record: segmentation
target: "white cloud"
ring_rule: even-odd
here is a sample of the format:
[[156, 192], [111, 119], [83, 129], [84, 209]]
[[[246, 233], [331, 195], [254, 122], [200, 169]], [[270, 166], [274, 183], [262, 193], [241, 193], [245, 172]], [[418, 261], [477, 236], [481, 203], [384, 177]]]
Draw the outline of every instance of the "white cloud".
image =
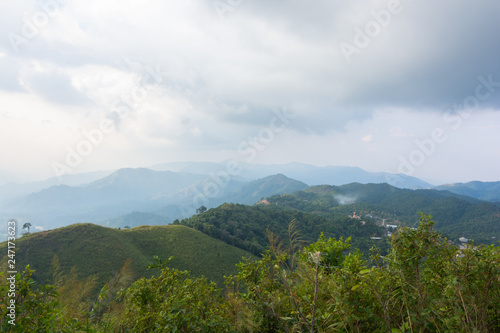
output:
[[372, 141], [373, 141], [373, 136], [372, 134], [368, 134], [368, 135], [363, 136], [362, 141], [366, 143], [368, 143]]
[[[315, 3], [246, 1], [238, 5], [221, 20], [210, 2], [192, 0], [179, 2], [90, 0], [84, 5], [69, 1], [15, 54], [7, 38], [0, 41], [0, 94], [1, 140], [16, 143], [0, 150], [9, 161], [6, 168], [22, 170], [25, 175], [46, 172], [51, 161], [65, 153], [65, 146], [78, 142], [83, 128], [95, 128], [102, 119], [114, 119], [117, 131], [82, 164], [82, 168], [97, 169], [110, 165], [139, 164], [184, 159], [224, 159], [234, 155], [239, 143], [268, 125], [273, 110], [289, 107], [296, 117], [287, 130], [259, 155], [258, 160], [284, 162], [295, 160], [313, 163], [355, 165], [376, 170], [397, 171], [397, 156], [414, 150], [414, 141], [427, 137], [435, 127], [444, 126], [442, 114], [474, 92], [478, 76], [492, 75], [495, 81], [500, 81], [498, 62], [499, 44], [494, 33], [499, 26], [500, 3], [486, 0], [481, 6], [464, 0], [433, 3], [401, 1], [404, 8], [348, 65], [339, 47], [341, 41], [352, 42], [357, 28], [374, 19], [371, 12], [387, 9], [387, 1], [336, 3], [324, 0]], [[23, 19], [41, 10], [36, 1], [20, 3], [9, 0], [0, 4], [0, 30], [22, 34]], [[475, 127], [483, 143], [463, 153], [498, 161], [488, 137], [496, 135], [490, 127]], [[500, 110], [500, 93], [496, 92], [478, 108]], [[440, 170], [427, 170], [428, 163], [417, 171], [436, 178], [450, 174]], [[496, 120], [496, 112], [478, 112], [478, 117], [487, 124]], [[457, 142], [470, 135], [464, 122], [464, 130], [453, 132]], [[435, 153], [432, 162], [447, 159], [450, 155]], [[44, 144], [35, 148], [34, 141]]]
[[395, 138], [402, 138], [407, 137], [412, 135], [406, 133], [400, 126], [392, 126], [389, 131], [391, 136]]

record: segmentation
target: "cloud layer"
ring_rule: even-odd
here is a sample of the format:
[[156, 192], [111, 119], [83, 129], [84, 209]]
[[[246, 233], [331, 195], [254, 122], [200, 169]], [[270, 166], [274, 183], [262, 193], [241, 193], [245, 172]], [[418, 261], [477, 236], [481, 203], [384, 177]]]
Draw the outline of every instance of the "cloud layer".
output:
[[[72, 171], [145, 165], [176, 160], [219, 160], [245, 157], [238, 153], [238, 146], [267, 127], [276, 111], [286, 109], [295, 115], [285, 131], [278, 133], [260, 150], [256, 161], [268, 163], [298, 161], [309, 163], [355, 165], [369, 170], [398, 172], [402, 158], [409, 160], [420, 142], [430, 139], [435, 128], [442, 128], [448, 138], [434, 148], [413, 171], [413, 175], [440, 181], [466, 180], [470, 178], [499, 179], [497, 170], [471, 162], [471, 157], [486, 161], [486, 165], [500, 165], [499, 138], [500, 73], [499, 2], [492, 0], [475, 3], [466, 0], [433, 2], [404, 0], [353, 2], [307, 1], [187, 1], [168, 3], [153, 1], [95, 1], [45, 0], [22, 2], [7, 0], [0, 5], [0, 29], [6, 37], [0, 40], [0, 127], [4, 168], [27, 178], [54, 176], [53, 161], [64, 163], [69, 150], [76, 150], [88, 131], [98, 128], [103, 119], [112, 121], [114, 131], [104, 136]], [[489, 96], [470, 104], [482, 79], [491, 83], [480, 92], [490, 92]], [[461, 117], [460, 126], [449, 118], [466, 110], [469, 117]], [[466, 162], [457, 171], [455, 166], [462, 161]]]

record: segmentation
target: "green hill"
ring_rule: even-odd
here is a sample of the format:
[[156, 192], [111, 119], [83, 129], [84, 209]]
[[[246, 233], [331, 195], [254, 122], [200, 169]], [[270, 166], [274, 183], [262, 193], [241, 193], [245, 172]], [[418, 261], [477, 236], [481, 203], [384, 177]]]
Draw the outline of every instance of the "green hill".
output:
[[483, 200], [493, 202], [500, 203], [500, 181], [494, 182], [489, 182], [471, 181], [473, 182], [461, 183], [447, 184], [435, 187], [434, 189], [439, 190], [443, 190], [480, 199]]
[[[236, 273], [236, 264], [241, 261], [243, 257], [255, 257], [251, 254], [210, 237], [196, 230], [179, 225], [153, 226], [143, 226], [125, 230], [112, 229], [92, 224], [76, 224], [70, 226], [23, 236], [16, 241], [16, 267], [20, 270], [28, 264], [36, 270], [34, 277], [37, 283], [43, 284], [52, 282], [52, 273], [51, 262], [54, 255], [58, 255], [63, 273], [68, 271], [74, 266], [81, 278], [94, 274], [98, 275], [98, 285], [101, 286], [117, 273], [128, 258], [132, 259], [131, 266], [136, 278], [153, 276], [154, 271], [148, 271], [144, 268], [153, 262], [153, 256], [158, 255], [162, 260], [174, 255], [174, 260], [170, 262], [170, 267], [191, 271], [194, 276], [205, 276], [222, 286], [224, 275]], [[0, 245], [2, 253], [7, 253], [5, 242]], [[1, 263], [7, 263], [7, 258], [3, 258]]]
[[203, 213], [175, 223], [179, 223], [199, 230], [215, 238], [221, 239], [227, 243], [259, 255], [269, 247], [267, 229], [284, 241], [288, 240], [288, 228], [291, 221], [296, 220], [296, 229], [305, 243], [311, 243], [316, 241], [322, 231], [328, 237], [352, 237], [353, 248], [358, 248], [367, 254], [370, 247], [375, 246], [386, 247], [386, 243], [380, 240], [374, 241], [371, 237], [383, 237], [384, 229], [376, 225], [368, 219], [362, 221], [351, 218], [346, 215], [330, 216], [323, 216], [292, 209], [263, 204], [249, 206], [238, 204], [224, 204], [216, 208], [211, 209]]
[[401, 189], [385, 184], [365, 184], [353, 183], [341, 186], [332, 186], [326, 185], [309, 187], [303, 191], [296, 192], [290, 195], [278, 195], [268, 198], [270, 204], [280, 207], [298, 209], [302, 211], [327, 216], [351, 215], [355, 212], [363, 217], [367, 215], [377, 217], [380, 224], [384, 221], [409, 226], [414, 226], [420, 217], [419, 212], [433, 216], [436, 221], [436, 229], [443, 233], [448, 237], [455, 239], [464, 236], [483, 243], [496, 243], [500, 237], [500, 208], [494, 204], [446, 191], [430, 190], [413, 190]]

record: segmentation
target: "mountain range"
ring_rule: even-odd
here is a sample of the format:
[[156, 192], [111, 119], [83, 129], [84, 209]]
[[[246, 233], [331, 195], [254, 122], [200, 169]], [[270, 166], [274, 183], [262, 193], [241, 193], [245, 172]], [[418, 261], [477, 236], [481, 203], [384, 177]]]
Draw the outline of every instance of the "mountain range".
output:
[[[401, 174], [395, 174], [384, 172], [369, 172], [357, 167], [337, 166], [326, 166], [322, 167], [295, 162], [285, 164], [256, 164], [238, 163], [240, 167], [238, 176], [244, 179], [256, 179], [276, 174], [283, 174], [290, 178], [306, 183], [310, 186], [326, 184], [331, 185], [341, 185], [354, 182], [365, 183], [387, 183], [396, 187], [413, 189], [420, 188], [430, 188], [434, 186], [417, 178]], [[167, 170], [180, 172], [205, 173], [215, 173], [225, 168], [231, 161], [219, 163], [209, 162], [178, 162], [162, 164], [154, 166], [150, 169], [157, 170]]]
[[[0, 186], [0, 217], [4, 220], [15, 218], [23, 224], [27, 222], [31, 223], [33, 231], [55, 228], [81, 222], [89, 222], [116, 227], [165, 224], [192, 216], [200, 206], [212, 208], [227, 202], [251, 205], [263, 199], [277, 194], [292, 193], [306, 189], [310, 186], [321, 185], [339, 186], [355, 182], [362, 184], [377, 183], [386, 183], [396, 188], [416, 190], [431, 189], [432, 185], [416, 178], [400, 174], [378, 173], [371, 173], [358, 168], [333, 166], [320, 167], [298, 163], [292, 163], [281, 165], [253, 165], [240, 163], [237, 172], [228, 173], [230, 162], [215, 163], [209, 162], [188, 162], [157, 165], [150, 168], [127, 168], [114, 171], [102, 171], [76, 175], [67, 175], [62, 180], [54, 178], [41, 182], [18, 184], [11, 183]], [[497, 201], [500, 196], [500, 182], [494, 183], [473, 182], [451, 186], [445, 185], [436, 188], [456, 197], [468, 196], [482, 200]], [[345, 197], [342, 203], [350, 203], [349, 198]], [[0, 230], [4, 238], [6, 230]]]
[[[58, 276], [81, 279], [95, 279], [95, 294], [106, 284], [113, 285], [113, 281], [130, 281], [156, 274], [145, 269], [157, 255], [163, 260], [173, 256], [172, 267], [191, 271], [194, 276], [205, 276], [222, 287], [225, 275], [236, 273], [236, 265], [243, 257], [255, 259], [271, 246], [291, 246], [290, 237], [296, 237], [296, 244], [305, 245], [315, 242], [322, 233], [327, 237], [350, 239], [353, 249], [359, 249], [367, 258], [372, 248], [384, 255], [388, 252], [389, 236], [400, 226], [416, 227], [421, 213], [433, 215], [435, 228], [457, 246], [474, 239], [476, 243], [497, 244], [500, 237], [500, 208], [497, 183], [477, 182], [416, 189], [410, 184], [427, 184], [414, 178], [398, 175], [393, 178], [408, 181], [405, 189], [384, 182], [333, 184], [345, 168], [287, 165], [282, 172], [265, 176], [266, 171], [275, 171], [273, 166], [258, 166], [253, 170], [241, 168], [241, 172], [229, 176], [212, 164], [189, 163], [158, 166], [154, 168], [120, 169], [116, 171], [82, 175], [66, 180], [73, 182], [40, 189], [41, 184], [27, 184], [16, 189], [23, 195], [4, 196], [0, 206], [3, 219], [18, 218], [18, 231], [27, 222], [31, 223], [30, 232], [16, 239], [16, 265], [21, 268], [28, 264], [35, 270], [34, 280], [39, 284], [50, 283]], [[312, 173], [298, 180], [288, 177], [301, 168]], [[6, 264], [7, 241], [0, 244], [4, 251], [3, 270]], [[316, 179], [322, 185], [311, 185], [303, 181]], [[24, 193], [29, 187], [38, 189], [30, 193]], [[381, 180], [376, 173], [372, 179]]]

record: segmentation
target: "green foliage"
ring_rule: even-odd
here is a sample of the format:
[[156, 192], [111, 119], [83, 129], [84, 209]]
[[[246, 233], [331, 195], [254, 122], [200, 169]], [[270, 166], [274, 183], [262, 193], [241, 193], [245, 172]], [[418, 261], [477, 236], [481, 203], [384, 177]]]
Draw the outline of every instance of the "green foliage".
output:
[[434, 224], [430, 217], [422, 215], [417, 229], [403, 228], [393, 235], [389, 254], [383, 259], [375, 252], [372, 259], [376, 266], [370, 267], [359, 253], [343, 254], [350, 244], [341, 240], [327, 239], [323, 236], [316, 242], [303, 250], [294, 269], [288, 265], [288, 255], [267, 251], [260, 261], [239, 264], [239, 274], [231, 279], [233, 304], [237, 304], [239, 309], [247, 307], [242, 312], [253, 315], [244, 317], [248, 327], [260, 332], [414, 332], [495, 332], [500, 330], [500, 251], [492, 246], [483, 246], [460, 249], [450, 244], [432, 229]]
[[118, 327], [121, 331], [144, 332], [229, 332], [230, 324], [225, 320], [223, 304], [220, 293], [213, 282], [209, 283], [205, 278], [190, 278], [188, 271], [180, 271], [166, 266], [173, 259], [171, 258], [162, 263], [156, 256], [156, 264], [148, 266], [152, 268], [158, 268], [162, 270], [159, 276], [148, 279], [142, 278], [122, 293], [124, 300], [124, 316]]
[[[28, 265], [22, 274], [16, 274], [12, 283], [17, 288], [13, 289], [9, 289], [9, 285], [12, 281], [3, 282], [11, 276], [5, 276], [3, 272], [0, 273], [2, 284], [0, 290], [2, 331], [7, 332], [25, 332], [50, 331], [54, 328], [55, 324], [54, 320], [57, 315], [55, 308], [56, 302], [52, 299], [55, 296], [53, 288], [49, 286], [36, 290], [31, 290], [34, 283], [32, 277], [33, 272]], [[11, 299], [15, 300], [13, 317], [6, 316], [13, 313], [6, 307], [11, 305]], [[9, 292], [16, 297], [8, 297]]]
[[27, 229], [27, 233], [30, 233], [30, 227], [32, 226], [31, 223], [27, 222], [29, 223], [24, 223], [22, 229]]
[[333, 238], [326, 239], [322, 232], [317, 242], [310, 245], [304, 248], [303, 254], [307, 254], [308, 258], [304, 258], [311, 260], [311, 256], [316, 256], [320, 262], [320, 266], [325, 267], [329, 270], [340, 266], [344, 259], [343, 252], [351, 248], [350, 244], [351, 240], [350, 236], [344, 243], [342, 236], [338, 241]]
[[345, 255], [345, 251], [350, 248], [349, 240], [326, 239], [323, 234], [318, 241], [300, 251], [299, 255], [300, 261], [292, 267], [289, 260], [290, 253], [280, 253], [270, 250], [265, 253], [259, 262], [248, 262], [239, 264], [239, 274], [228, 281], [233, 288], [242, 284], [246, 286], [237, 294], [253, 313], [252, 321], [247, 324], [251, 327], [258, 327], [257, 331], [268, 332], [294, 332], [298, 331], [323, 332], [329, 332], [335, 325], [335, 313], [330, 311], [334, 305], [330, 292], [335, 291], [334, 286], [345, 288], [345, 284], [338, 284], [344, 275], [343, 270], [356, 269], [364, 263], [360, 253]]
[[200, 214], [205, 212], [207, 209], [207, 207], [203, 205], [201, 206], [200, 207], [196, 209], [196, 214]]
[[[11, 297], [10, 281], [6, 280], [9, 276], [5, 276], [3, 272], [0, 272], [0, 278], [2, 282], [0, 286], [0, 303], [1, 327], [3, 332], [76, 332], [82, 327], [78, 322], [72, 319], [65, 317], [60, 302], [57, 301], [59, 295], [54, 286], [50, 285], [41, 286], [37, 288], [33, 279], [33, 275], [34, 271], [28, 265], [23, 272], [15, 274], [15, 296]], [[11, 304], [11, 299], [15, 300], [15, 317], [9, 316], [13, 313], [7, 306]]]

